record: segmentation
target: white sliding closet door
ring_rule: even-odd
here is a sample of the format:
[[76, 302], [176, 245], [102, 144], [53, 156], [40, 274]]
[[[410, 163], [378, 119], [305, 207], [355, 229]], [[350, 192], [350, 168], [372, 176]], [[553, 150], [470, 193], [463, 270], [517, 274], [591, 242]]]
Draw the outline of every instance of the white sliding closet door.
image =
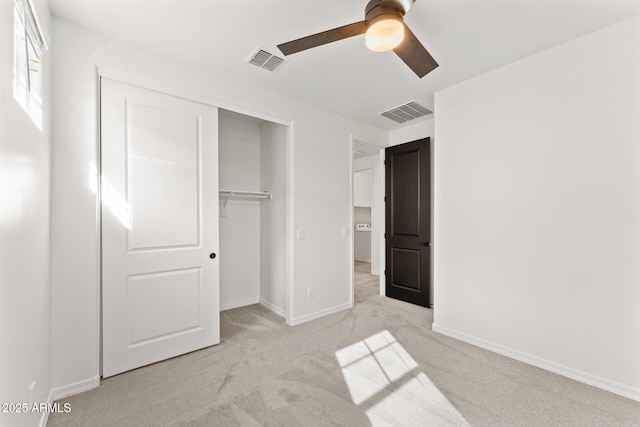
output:
[[103, 377], [109, 376], [219, 343], [219, 263], [214, 254], [218, 252], [218, 113], [216, 108], [181, 98], [102, 78], [101, 85], [102, 235]]

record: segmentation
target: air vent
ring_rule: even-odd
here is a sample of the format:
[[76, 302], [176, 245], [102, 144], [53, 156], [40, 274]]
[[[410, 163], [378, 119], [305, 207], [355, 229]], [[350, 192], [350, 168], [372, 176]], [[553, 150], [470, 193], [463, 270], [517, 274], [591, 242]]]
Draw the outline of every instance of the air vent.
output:
[[402, 123], [421, 117], [432, 114], [432, 111], [414, 101], [402, 105], [394, 108], [381, 113], [379, 114], [383, 116], [398, 123]]
[[286, 60], [273, 54], [259, 47], [253, 52], [253, 54], [245, 61], [252, 64], [269, 71], [274, 72], [281, 67]]

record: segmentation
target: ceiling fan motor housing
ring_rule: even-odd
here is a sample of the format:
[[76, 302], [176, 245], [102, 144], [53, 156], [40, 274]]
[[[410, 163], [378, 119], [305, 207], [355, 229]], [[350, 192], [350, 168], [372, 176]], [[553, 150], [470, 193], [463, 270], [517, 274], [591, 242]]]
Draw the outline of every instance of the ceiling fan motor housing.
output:
[[404, 9], [401, 4], [394, 2], [396, 1], [374, 0], [370, 0], [365, 9], [365, 25], [367, 29], [372, 25], [381, 20], [390, 19], [397, 20], [403, 23]]

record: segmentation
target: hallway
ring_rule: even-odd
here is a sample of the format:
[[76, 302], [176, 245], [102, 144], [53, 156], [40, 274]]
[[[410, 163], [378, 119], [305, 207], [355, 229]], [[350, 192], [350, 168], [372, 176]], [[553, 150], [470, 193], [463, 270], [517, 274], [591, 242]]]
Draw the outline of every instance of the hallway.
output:
[[361, 303], [371, 296], [379, 294], [379, 277], [371, 274], [371, 264], [367, 262], [355, 261], [354, 266], [354, 304]]

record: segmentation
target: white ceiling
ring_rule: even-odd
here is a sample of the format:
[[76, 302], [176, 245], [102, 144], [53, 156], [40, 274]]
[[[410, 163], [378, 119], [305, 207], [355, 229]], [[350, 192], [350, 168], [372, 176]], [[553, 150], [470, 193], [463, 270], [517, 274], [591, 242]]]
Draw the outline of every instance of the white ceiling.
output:
[[[94, 30], [181, 61], [205, 67], [213, 72], [241, 80], [249, 85], [261, 87], [384, 129], [392, 130], [403, 126], [377, 115], [383, 111], [415, 99], [432, 110], [434, 92], [490, 70], [633, 16], [640, 14], [640, 0], [417, 0], [405, 18], [407, 24], [439, 63], [439, 68], [420, 80], [393, 52], [376, 53], [368, 51], [364, 45], [364, 36], [358, 36], [292, 55], [279, 71], [271, 73], [244, 62], [257, 46], [278, 54], [277, 44], [336, 27], [362, 20], [367, 0], [233, 0], [49, 0], [53, 14]], [[595, 62], [599, 52], [593, 52]]]

